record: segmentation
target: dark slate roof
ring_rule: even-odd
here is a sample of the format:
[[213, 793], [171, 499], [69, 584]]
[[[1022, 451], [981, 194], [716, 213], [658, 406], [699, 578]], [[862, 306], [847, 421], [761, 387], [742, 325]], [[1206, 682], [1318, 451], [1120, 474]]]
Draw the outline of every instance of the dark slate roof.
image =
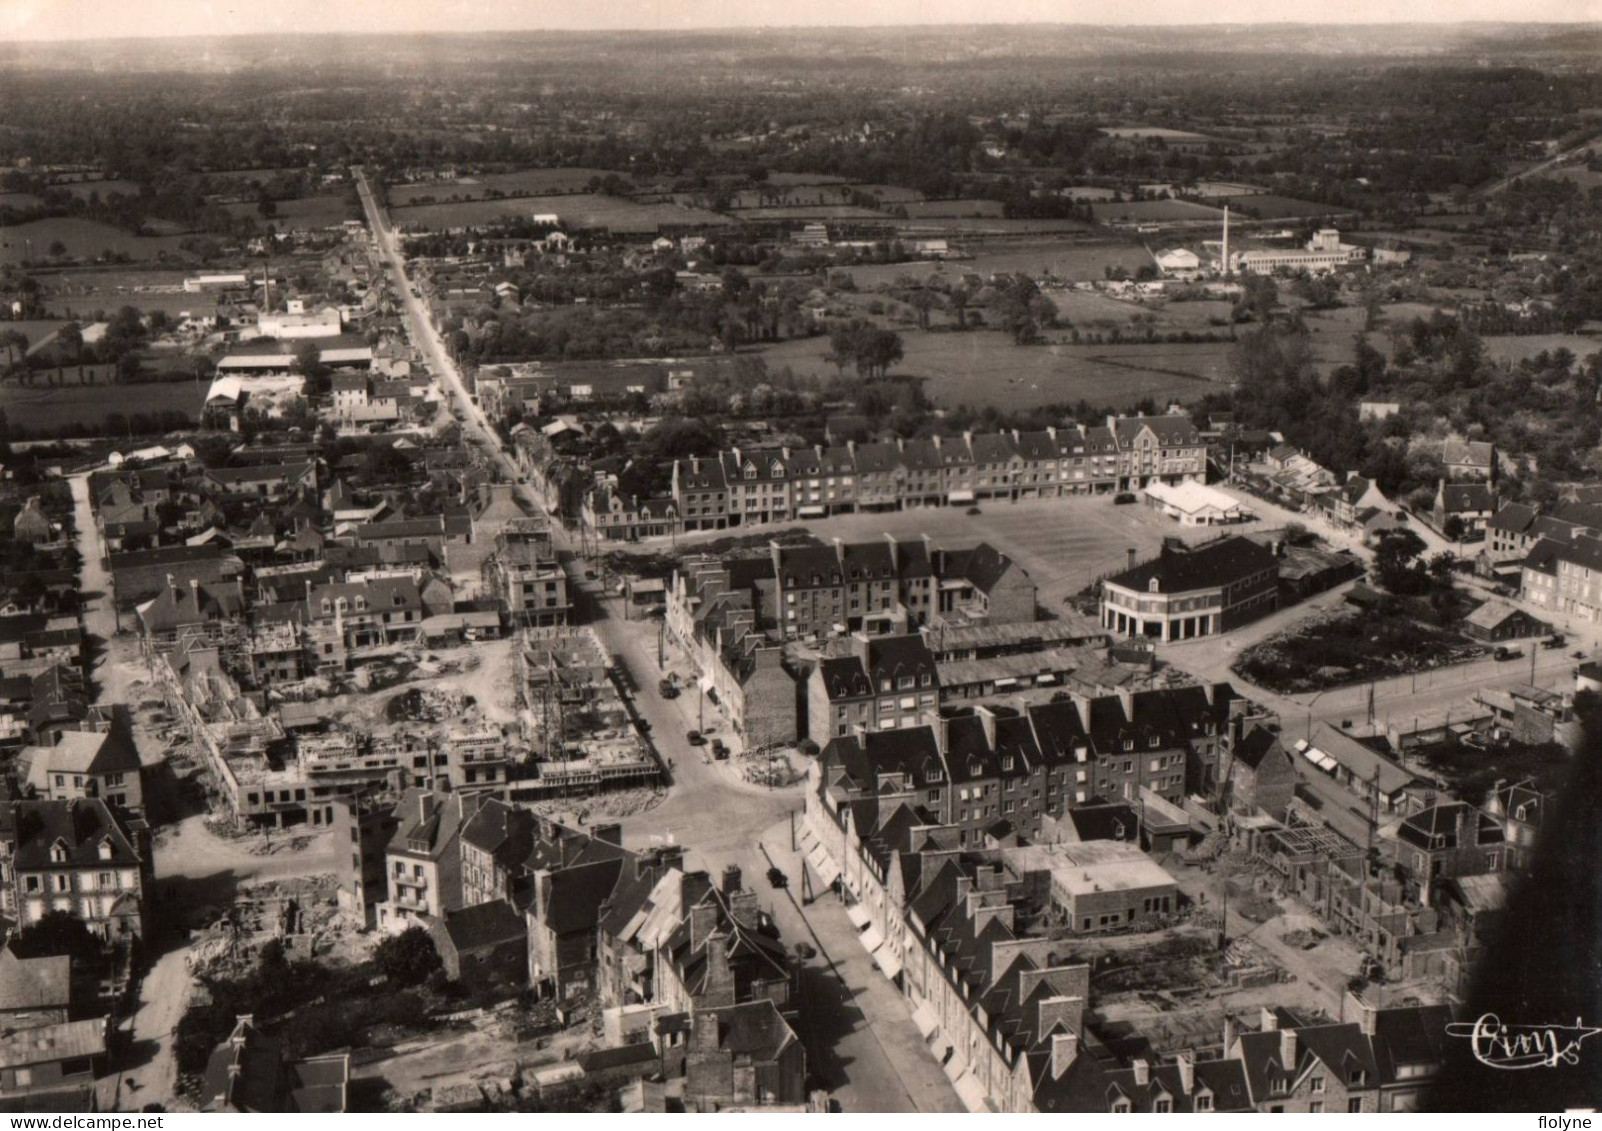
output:
[[526, 920], [505, 900], [495, 900], [452, 911], [445, 911], [443, 921], [443, 930], [459, 954], [512, 941], [526, 939]]
[[[14, 802], [0, 811], [0, 836], [15, 839], [14, 868], [19, 871], [40, 870], [64, 867], [89, 868], [138, 865], [139, 857], [127, 835], [104, 802], [97, 799]], [[67, 864], [53, 863], [50, 852], [58, 842], [66, 848]], [[103, 860], [99, 850], [102, 842], [109, 842], [113, 853], [109, 860]]]
[[1270, 549], [1242, 536], [1231, 535], [1193, 547], [1166, 541], [1158, 557], [1110, 578], [1108, 583], [1145, 592], [1152, 578], [1157, 578], [1160, 593], [1177, 593], [1220, 587], [1274, 567], [1275, 559]]
[[938, 780], [929, 776], [932, 770], [944, 773], [944, 764], [931, 726], [869, 732], [860, 736], [848, 736], [832, 740], [829, 745], [837, 761], [858, 784], [870, 789], [875, 787], [879, 773], [906, 773], [919, 785]]
[[1443, 507], [1446, 514], [1469, 512], [1490, 511], [1495, 505], [1495, 498], [1491, 487], [1484, 483], [1468, 483], [1464, 484], [1445, 484], [1442, 488]]
[[968, 553], [963, 569], [963, 576], [982, 592], [990, 593], [1013, 565], [1010, 558], [987, 543], [981, 542]]
[[846, 698], [858, 698], [874, 694], [873, 686], [857, 656], [823, 659], [818, 667], [827, 697], [831, 701]]
[[543, 924], [556, 934], [594, 933], [599, 921], [601, 907], [613, 890], [621, 873], [624, 861], [619, 857], [555, 871], [551, 875], [549, 902], [543, 910]]
[[925, 676], [935, 679], [937, 672], [937, 666], [932, 653], [921, 635], [908, 635], [878, 637], [871, 639], [868, 646], [867, 669], [869, 678], [874, 681], [889, 679], [895, 688], [895, 681], [903, 677], [911, 677], [918, 681]]
[[719, 1047], [739, 1055], [748, 1056], [757, 1061], [773, 1060], [796, 1036], [771, 1000], [761, 1000], [716, 1009], [719, 1021]]
[[1261, 726], [1252, 729], [1236, 746], [1234, 752], [1235, 761], [1252, 769], [1257, 769], [1268, 755], [1277, 749], [1282, 756], [1285, 752], [1276, 734]]
[[1108, 803], [1099, 805], [1088, 805], [1071, 808], [1067, 814], [1073, 823], [1081, 841], [1108, 840], [1136, 841], [1140, 818], [1130, 806], [1120, 803]]
[[1450, 1006], [1434, 1005], [1378, 1010], [1375, 1019], [1375, 1034], [1371, 1042], [1382, 1085], [1399, 1081], [1399, 1070], [1406, 1066], [1439, 1066], [1446, 1058], [1447, 1026], [1453, 1020]]
[[1525, 504], [1507, 503], [1500, 508], [1489, 524], [1492, 529], [1513, 533], [1522, 533], [1528, 530], [1534, 522], [1538, 513], [1534, 508]]
[[1410, 817], [1399, 826], [1397, 834], [1399, 838], [1428, 852], [1459, 848], [1457, 837], [1459, 816], [1467, 814], [1470, 820], [1477, 820], [1479, 829], [1475, 844], [1482, 845], [1500, 844], [1504, 839], [1504, 829], [1496, 819], [1463, 802], [1450, 802], [1434, 806]]

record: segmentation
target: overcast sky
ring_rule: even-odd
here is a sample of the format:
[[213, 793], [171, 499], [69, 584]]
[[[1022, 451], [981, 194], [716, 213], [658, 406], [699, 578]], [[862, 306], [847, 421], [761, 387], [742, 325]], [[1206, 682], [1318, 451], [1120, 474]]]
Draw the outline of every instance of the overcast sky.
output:
[[521, 29], [638, 29], [1040, 22], [1148, 25], [1269, 22], [1350, 23], [1483, 21], [1582, 22], [1602, 20], [1602, 0], [1128, 0], [1117, 4], [1099, 0], [647, 0], [258, 0], [252, 4], [227, 0], [0, 0], [0, 39], [48, 39], [311, 31], [374, 32], [466, 32]]

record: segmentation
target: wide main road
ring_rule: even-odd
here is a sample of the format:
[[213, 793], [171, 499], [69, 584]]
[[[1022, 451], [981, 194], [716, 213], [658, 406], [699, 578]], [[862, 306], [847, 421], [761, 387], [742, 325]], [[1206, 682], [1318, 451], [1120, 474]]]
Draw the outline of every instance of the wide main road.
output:
[[[405, 314], [410, 338], [440, 382], [457, 413], [466, 439], [498, 465], [509, 480], [516, 483], [518, 475], [514, 464], [499, 442], [499, 438], [485, 415], [469, 394], [459, 368], [451, 357], [422, 300], [407, 275], [398, 235], [373, 192], [365, 170], [353, 169], [360, 198], [372, 233], [393, 289]], [[525, 504], [533, 503], [532, 498], [524, 497]]]
[[[902, 995], [877, 970], [833, 896], [805, 910], [789, 893], [770, 888], [764, 874], [770, 861], [782, 861], [791, 883], [800, 883], [799, 864], [790, 846], [790, 817], [803, 803], [798, 787], [769, 791], [740, 780], [729, 762], [705, 762], [706, 748], [688, 744], [688, 728], [711, 725], [723, 722], [711, 705], [699, 703], [694, 685], [674, 702], [661, 697], [656, 683], [669, 670], [690, 674], [681, 656], [659, 655], [658, 622], [627, 619], [620, 599], [593, 592], [564, 528], [553, 522], [553, 541], [567, 553], [570, 586], [589, 613], [588, 622], [636, 687], [636, 701], [662, 757], [672, 766], [673, 783], [668, 798], [655, 808], [624, 821], [625, 838], [634, 847], [677, 842], [692, 854], [688, 864], [720, 876], [727, 865], [739, 866], [748, 885], [763, 894], [787, 941], [814, 940], [822, 953], [807, 962], [801, 980], [809, 1017], [806, 1029], [810, 1068], [849, 1109], [892, 1112], [961, 1111], [961, 1104], [912, 1023]], [[398, 237], [373, 193], [364, 170], [355, 169], [358, 191], [388, 277], [405, 311], [410, 336], [459, 412], [465, 440], [475, 445], [514, 483], [519, 476], [497, 433], [469, 395], [461, 375], [408, 278]], [[525, 505], [537, 511], [540, 505], [524, 487], [517, 490]]]

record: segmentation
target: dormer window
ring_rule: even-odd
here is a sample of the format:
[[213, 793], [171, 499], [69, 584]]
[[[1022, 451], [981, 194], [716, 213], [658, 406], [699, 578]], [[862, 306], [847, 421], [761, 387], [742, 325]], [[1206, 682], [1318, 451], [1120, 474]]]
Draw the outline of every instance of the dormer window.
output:
[[1123, 744], [1123, 748], [1126, 752], [1134, 750], [1134, 739], [1126, 739]]
[[98, 855], [101, 860], [111, 860], [114, 855], [114, 850], [111, 840], [108, 838], [101, 841], [98, 848]]
[[940, 782], [943, 778], [942, 771], [938, 768], [933, 768], [928, 771], [926, 775], [926, 780], [930, 782]]
[[68, 856], [67, 848], [64, 842], [58, 840], [52, 846], [50, 852], [52, 863], [66, 863]]
[[1157, 748], [1160, 744], [1160, 736], [1152, 735], [1149, 740], [1149, 748]]
[[366, 606], [366, 602], [365, 597], [361, 595], [357, 595], [354, 599], [354, 607], [356, 611], [363, 611]]
[[1002, 758], [1002, 768], [1007, 771], [1013, 770], [1014, 766], [1014, 759], [1010, 756]]
[[1132, 1108], [1129, 1100], [1125, 1098], [1119, 1098], [1112, 1103], [1111, 1108], [1111, 1113], [1126, 1114], [1131, 1112]]
[[1159, 592], [1159, 580], [1155, 577], [1150, 579], [1148, 586], [1148, 592], [1155, 593]]
[[321, 603], [321, 607], [323, 615], [328, 615], [332, 613], [332, 603], [329, 599], [324, 598]]

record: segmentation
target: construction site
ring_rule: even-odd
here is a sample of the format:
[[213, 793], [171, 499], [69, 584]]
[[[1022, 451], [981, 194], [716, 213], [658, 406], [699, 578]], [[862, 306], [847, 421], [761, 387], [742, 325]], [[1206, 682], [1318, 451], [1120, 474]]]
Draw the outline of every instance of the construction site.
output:
[[348, 676], [318, 676], [265, 692], [249, 690], [240, 682], [254, 636], [194, 637], [152, 657], [151, 668], [171, 714], [206, 770], [208, 803], [241, 824], [325, 826], [330, 816], [318, 803], [368, 790], [392, 791], [447, 782], [454, 789], [531, 802], [576, 799], [611, 790], [650, 790], [662, 785], [661, 763], [644, 735], [602, 643], [590, 628], [529, 628], [511, 639], [429, 651], [416, 643], [402, 646], [406, 654], [384, 657], [382, 675], [369, 664]]

